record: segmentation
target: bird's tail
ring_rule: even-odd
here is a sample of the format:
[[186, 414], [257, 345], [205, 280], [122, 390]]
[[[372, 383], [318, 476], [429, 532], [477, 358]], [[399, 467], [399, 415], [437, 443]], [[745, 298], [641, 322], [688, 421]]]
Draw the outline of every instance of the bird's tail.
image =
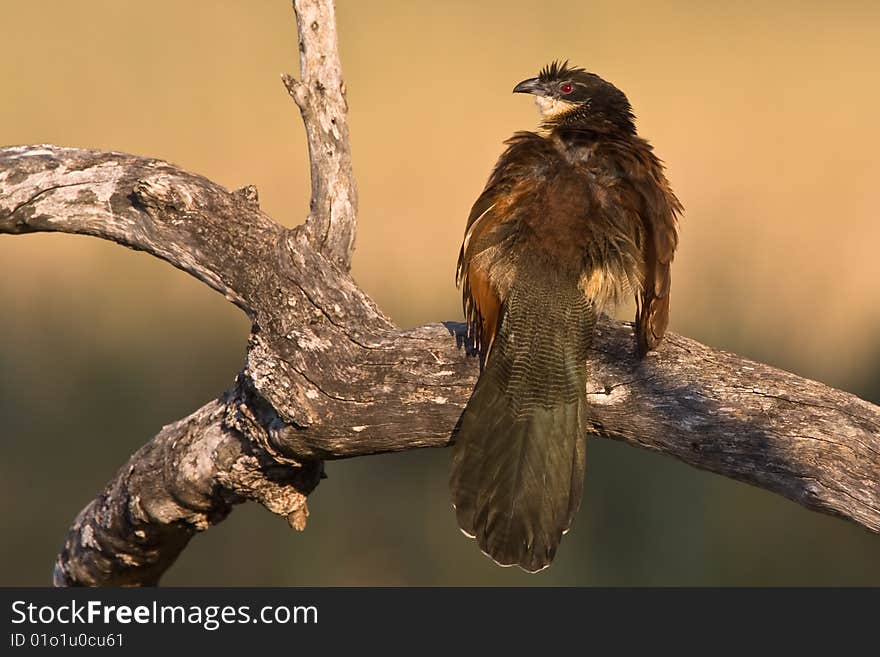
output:
[[595, 321], [595, 310], [574, 279], [553, 273], [536, 276], [533, 270], [530, 276], [518, 276], [501, 310], [498, 329], [483, 371], [463, 415], [456, 440], [451, 479], [451, 491], [459, 525], [464, 533], [475, 538], [485, 554], [501, 565], [515, 565], [534, 573], [548, 566], [581, 501], [585, 463], [585, 363]]

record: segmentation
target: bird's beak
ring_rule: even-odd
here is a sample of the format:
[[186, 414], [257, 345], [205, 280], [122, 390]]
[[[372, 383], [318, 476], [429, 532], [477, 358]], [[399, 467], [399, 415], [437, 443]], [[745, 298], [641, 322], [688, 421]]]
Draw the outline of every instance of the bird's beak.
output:
[[544, 87], [540, 82], [539, 78], [530, 78], [519, 83], [513, 88], [513, 93], [526, 93], [541, 96], [547, 95]]

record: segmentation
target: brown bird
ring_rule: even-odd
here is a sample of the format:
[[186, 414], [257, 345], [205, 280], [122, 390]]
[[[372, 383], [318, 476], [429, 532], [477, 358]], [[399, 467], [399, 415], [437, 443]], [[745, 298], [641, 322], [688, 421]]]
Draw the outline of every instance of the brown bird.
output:
[[660, 344], [669, 319], [670, 266], [677, 243], [676, 217], [682, 210], [649, 143], [637, 135], [630, 103], [619, 89], [596, 75], [566, 63], [546, 66], [537, 77], [518, 83], [513, 92], [534, 94], [542, 120], [538, 132], [515, 132], [470, 213], [458, 262], [457, 281], [462, 288], [466, 320], [483, 362], [482, 372], [458, 426], [450, 486], [459, 526], [497, 563], [536, 572], [549, 565], [579, 506], [582, 495], [585, 461], [586, 399], [586, 362], [597, 311], [629, 294], [635, 294], [637, 349], [641, 355]]

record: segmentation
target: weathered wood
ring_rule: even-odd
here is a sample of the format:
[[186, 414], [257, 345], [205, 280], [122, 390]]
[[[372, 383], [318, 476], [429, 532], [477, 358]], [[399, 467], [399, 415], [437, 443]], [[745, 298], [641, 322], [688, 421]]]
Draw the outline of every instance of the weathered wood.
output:
[[225, 398], [206, 405], [187, 418], [166, 427], [150, 442], [133, 455], [102, 493], [78, 515], [57, 558], [53, 580], [56, 586], [85, 585], [153, 585], [184, 549], [193, 535], [225, 519], [233, 505], [249, 499], [258, 501], [271, 511], [286, 517], [293, 528], [304, 529], [307, 514], [306, 497], [317, 484], [322, 471], [319, 461], [299, 467], [281, 466], [222, 423], [228, 406]]
[[[0, 148], [0, 233], [17, 234], [51, 231], [92, 235], [153, 254], [200, 279], [246, 312], [253, 322], [246, 363], [232, 391], [161, 432], [131, 459], [74, 523], [55, 567], [58, 585], [142, 585], [156, 583], [194, 534], [222, 520], [236, 502], [255, 499], [301, 528], [305, 518], [305, 498], [322, 472], [322, 460], [450, 444], [460, 415], [478, 375], [478, 360], [467, 354], [463, 325], [447, 322], [399, 331], [352, 279], [349, 270], [356, 211], [331, 3], [325, 0], [297, 1], [304, 82], [285, 81], [302, 110], [309, 136], [313, 186], [312, 212], [304, 227], [286, 230], [260, 211], [253, 187], [233, 192], [165, 162], [131, 155], [46, 146]], [[677, 457], [691, 465], [766, 488], [808, 507], [846, 518], [880, 533], [880, 408], [839, 390], [673, 335], [643, 361], [635, 357], [631, 325], [603, 318], [589, 364], [590, 432]]]
[[[252, 272], [253, 263], [262, 263], [274, 241], [281, 240], [285, 230], [260, 212], [253, 199], [244, 191], [234, 194], [200, 176], [188, 173], [162, 161], [120, 153], [61, 148], [46, 145], [3, 148], [0, 163], [0, 202], [4, 215], [3, 232], [15, 234], [39, 231], [56, 231], [92, 235], [155, 255], [186, 271], [219, 292], [251, 316], [265, 280]], [[228, 222], [232, 216], [240, 217], [241, 221]]]
[[290, 75], [281, 76], [285, 86], [299, 108], [305, 125], [310, 157], [312, 190], [309, 217], [304, 225], [318, 250], [343, 269], [349, 270], [356, 235], [357, 211], [357, 194], [352, 170], [345, 89], [338, 53], [334, 3], [326, 0], [293, 0], [293, 6], [297, 16], [298, 46], [300, 57], [301, 82]]

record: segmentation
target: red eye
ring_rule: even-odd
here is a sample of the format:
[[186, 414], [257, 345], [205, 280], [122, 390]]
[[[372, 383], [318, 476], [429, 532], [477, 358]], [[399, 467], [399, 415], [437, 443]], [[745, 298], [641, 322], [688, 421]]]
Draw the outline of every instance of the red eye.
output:
[[573, 90], [573, 85], [570, 83], [566, 83], [562, 85], [561, 84], [560, 91], [564, 94], [570, 94]]

